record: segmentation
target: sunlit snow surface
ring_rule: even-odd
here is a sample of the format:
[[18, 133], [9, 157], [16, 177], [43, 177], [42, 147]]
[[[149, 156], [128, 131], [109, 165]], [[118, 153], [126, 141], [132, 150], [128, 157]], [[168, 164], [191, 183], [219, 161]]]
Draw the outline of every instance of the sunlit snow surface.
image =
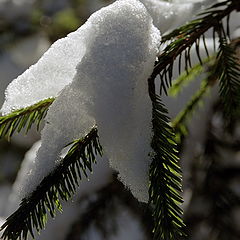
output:
[[31, 105], [43, 99], [56, 96], [63, 87], [70, 82], [71, 82], [76, 72], [76, 66], [80, 61], [85, 52], [86, 40], [93, 32], [91, 30], [91, 23], [87, 23], [76, 31], [68, 35], [68, 37], [61, 39], [55, 42], [46, 53], [42, 56], [38, 62], [9, 84], [6, 91], [6, 99], [2, 107], [2, 113], [6, 114], [14, 110]]
[[[147, 80], [152, 71], [160, 40], [160, 32], [152, 25], [152, 20], [145, 8], [138, 0], [121, 0], [93, 14], [86, 23], [76, 32], [72, 36], [81, 33], [78, 39], [80, 41], [66, 38], [57, 42], [52, 48], [51, 55], [48, 51], [40, 61], [40, 66], [49, 67], [48, 72], [50, 76], [64, 74], [67, 66], [72, 67], [72, 57], [67, 49], [73, 49], [72, 40], [75, 45], [82, 44], [82, 51], [77, 50], [79, 54], [77, 72], [72, 83], [64, 88], [49, 110], [47, 117], [47, 123], [42, 133], [42, 145], [37, 155], [36, 162], [28, 179], [29, 184], [25, 185], [24, 191], [26, 195], [33, 191], [42, 179], [55, 167], [59, 160], [59, 154], [64, 146], [76, 138], [83, 137], [96, 124], [98, 128], [101, 142], [104, 148], [104, 154], [109, 158], [110, 164], [115, 170], [119, 171], [119, 177], [131, 190], [134, 195], [141, 201], [148, 201], [148, 170], [150, 159], [148, 155], [151, 150], [150, 146], [151, 136], [151, 102], [148, 95]], [[64, 65], [65, 70], [59, 73], [51, 69], [54, 65], [57, 69]], [[35, 74], [37, 84], [41, 87], [42, 74], [40, 81]], [[35, 67], [39, 75], [42, 69], [38, 69], [39, 62]], [[75, 51], [73, 60], [77, 62], [77, 55]], [[53, 87], [58, 86], [58, 82], [54, 82]], [[50, 79], [48, 75], [43, 74]]]
[[[6, 98], [1, 110], [3, 115], [7, 114], [14, 110], [29, 106], [43, 99], [57, 96], [64, 87], [71, 82], [76, 72], [76, 67], [85, 53], [86, 44], [94, 33], [94, 29], [89, 21], [76, 31], [70, 34], [66, 37], [55, 42], [36, 64], [31, 66], [30, 68], [17, 78], [10, 83], [6, 90]], [[180, 25], [193, 18], [195, 13], [210, 2], [215, 2], [215, 0], [200, 1], [184, 1], [184, 3], [179, 4], [176, 0], [172, 3], [158, 0], [141, 0], [152, 17], [155, 26], [163, 33]]]

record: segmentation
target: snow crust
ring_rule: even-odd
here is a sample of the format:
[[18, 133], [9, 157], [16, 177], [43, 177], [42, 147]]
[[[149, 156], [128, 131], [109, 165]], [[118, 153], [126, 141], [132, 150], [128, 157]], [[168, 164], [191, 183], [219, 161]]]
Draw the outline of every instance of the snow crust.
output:
[[56, 97], [59, 92], [69, 83], [71, 82], [76, 72], [76, 67], [85, 53], [86, 45], [87, 41], [93, 33], [92, 25], [89, 21], [74, 32], [70, 33], [68, 36], [57, 41], [49, 48], [36, 64], [33, 65], [9, 84], [5, 92], [5, 101], [2, 107], [1, 111], [3, 115], [7, 114], [15, 110], [29, 106], [44, 99], [51, 97]]
[[[86, 34], [80, 39], [85, 39], [85, 42], [80, 41], [85, 47], [83, 56], [79, 54], [79, 63], [77, 67], [77, 72], [72, 83], [65, 87], [49, 109], [47, 117], [47, 123], [42, 132], [42, 144], [37, 154], [36, 162], [29, 177], [24, 194], [28, 195], [50, 171], [54, 169], [60, 160], [59, 155], [64, 146], [76, 138], [83, 137], [96, 123], [98, 128], [101, 142], [104, 148], [105, 155], [109, 158], [110, 164], [115, 170], [119, 171], [119, 176], [122, 182], [129, 187], [135, 197], [142, 201], [148, 201], [148, 170], [150, 159], [148, 155], [151, 150], [150, 146], [151, 136], [151, 102], [148, 95], [147, 80], [153, 69], [155, 59], [158, 52], [158, 45], [160, 41], [160, 32], [152, 25], [152, 20], [145, 7], [138, 0], [120, 0], [93, 14], [86, 23], [77, 31]], [[66, 45], [69, 46], [68, 40], [64, 39]], [[59, 62], [66, 62], [67, 57]]]

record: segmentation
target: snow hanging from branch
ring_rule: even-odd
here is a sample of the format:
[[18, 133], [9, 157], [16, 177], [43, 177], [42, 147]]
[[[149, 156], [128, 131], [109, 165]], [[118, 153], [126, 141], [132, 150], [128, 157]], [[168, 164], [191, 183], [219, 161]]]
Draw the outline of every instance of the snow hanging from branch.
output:
[[[8, 199], [9, 204], [5, 210], [4, 215], [8, 215], [13, 212], [17, 209], [23, 196], [21, 197], [22, 189], [26, 184], [26, 176], [30, 174], [35, 163], [36, 156], [41, 144], [40, 140], [31, 147], [25, 155], [16, 179], [12, 187], [12, 189]], [[97, 165], [93, 165], [93, 171], [94, 173], [89, 176], [90, 181], [84, 178], [81, 181], [81, 187], [77, 190], [76, 197], [79, 198], [83, 198], [88, 195], [93, 193], [110, 183], [112, 180], [113, 171], [109, 166], [106, 159], [97, 158]]]
[[71, 82], [76, 72], [76, 67], [85, 53], [87, 39], [89, 39], [92, 34], [94, 34], [91, 23], [89, 21], [76, 31], [71, 33], [68, 36], [57, 41], [49, 48], [36, 64], [32, 65], [29, 69], [12, 81], [8, 86], [5, 92], [5, 101], [1, 110], [2, 114], [5, 115], [15, 110], [30, 106], [44, 99], [57, 96], [60, 91], [68, 84]]
[[[33, 65], [26, 71], [10, 83], [5, 92], [5, 98], [6, 98], [1, 110], [2, 114], [5, 115], [15, 110], [29, 106], [44, 99], [52, 97], [56, 97], [65, 86], [72, 82], [73, 78], [76, 73], [76, 67], [85, 53], [87, 40], [94, 34], [92, 25], [89, 21], [76, 31], [71, 33], [66, 37], [55, 42], [49, 49], [40, 59], [37, 63]], [[179, 1], [175, 0], [170, 3], [168, 2], [157, 0], [141, 0], [152, 17], [154, 25], [163, 33], [180, 25], [191, 19], [196, 12], [211, 2], [215, 2], [217, 0], [190, 0], [180, 3]]]
[[[57, 166], [60, 160], [60, 153], [64, 146], [74, 139], [82, 137], [95, 125], [97, 125], [101, 143], [104, 148], [104, 154], [108, 157], [111, 167], [118, 171], [120, 180], [132, 191], [133, 195], [141, 201], [148, 201], [148, 170], [151, 159], [148, 155], [151, 150], [150, 146], [151, 138], [151, 103], [148, 93], [147, 80], [153, 69], [160, 41], [160, 32], [152, 25], [152, 19], [143, 4], [136, 0], [120, 0], [93, 14], [85, 24], [73, 36], [79, 33], [83, 34], [78, 42], [75, 38], [75, 44], [80, 44], [84, 46], [84, 51], [79, 51], [77, 71], [72, 83], [65, 87], [49, 109], [47, 117], [47, 123], [42, 132], [42, 144], [37, 154], [35, 164], [27, 180], [28, 183], [24, 186], [23, 192], [26, 196], [34, 190], [42, 179]], [[58, 65], [56, 59], [60, 60], [60, 67], [65, 63], [72, 62], [70, 53], [66, 53], [64, 57], [62, 52], [63, 46], [59, 45], [61, 50], [52, 47], [51, 53], [45, 54], [41, 64], [45, 65], [55, 60], [55, 65]], [[73, 39], [67, 38], [62, 41], [64, 46], [69, 46]], [[60, 39], [55, 46], [61, 43]], [[54, 74], [49, 69], [50, 75]]]

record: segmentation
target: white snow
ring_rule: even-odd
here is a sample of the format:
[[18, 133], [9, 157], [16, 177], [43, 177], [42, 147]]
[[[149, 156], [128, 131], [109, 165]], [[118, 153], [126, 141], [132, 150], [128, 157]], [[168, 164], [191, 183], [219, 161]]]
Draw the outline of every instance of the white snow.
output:
[[[97, 158], [97, 164], [93, 166], [93, 170], [94, 174], [90, 174], [89, 179], [83, 178], [78, 189], [73, 201], [69, 202], [63, 203], [63, 213], [58, 215], [56, 219], [49, 219], [46, 229], [42, 232], [40, 236], [36, 236], [36, 239], [43, 239], [48, 240], [53, 239], [64, 240], [70, 228], [72, 223], [78, 219], [81, 213], [79, 201], [89, 195], [92, 195], [103, 187], [104, 187], [112, 181], [112, 174], [113, 172], [110, 168], [108, 164], [107, 159], [103, 159]], [[40, 146], [41, 142], [39, 141], [33, 145], [31, 149], [26, 153], [17, 177], [13, 185], [10, 193], [2, 190], [4, 188], [0, 188], [0, 205], [0, 209], [4, 207], [4, 211], [0, 211], [0, 213], [3, 216], [8, 216], [17, 209], [20, 203], [22, 197], [20, 193], [23, 186], [25, 186], [26, 176], [30, 173], [35, 161], [36, 154]], [[4, 204], [7, 200], [8, 204]], [[69, 221], [66, 224], [66, 219]], [[0, 226], [1, 224], [1, 217], [0, 219]], [[58, 231], [59, 228], [62, 231]]]
[[177, 0], [169, 2], [158, 0], [141, 0], [141, 1], [145, 6], [150, 14], [152, 16], [154, 25], [162, 32], [160, 33], [164, 33], [175, 28], [180, 26], [190, 20], [194, 18], [194, 17], [204, 6], [208, 6], [209, 2], [210, 1], [198, 0], [194, 0], [182, 1], [184, 0], [179, 1]]
[[[85, 52], [86, 45], [87, 41], [86, 41], [92, 33], [91, 30], [91, 24], [88, 23], [81, 27], [76, 31], [70, 34], [66, 37], [55, 42], [36, 64], [31, 67], [21, 75], [10, 83], [6, 90], [6, 98], [1, 110], [3, 115], [10, 113], [12, 111], [29, 106], [41, 100], [51, 97], [56, 97], [65, 86], [71, 82], [76, 72], [76, 66], [80, 61]], [[158, 0], [141, 0], [152, 17], [155, 26], [163, 33], [181, 25], [187, 21], [192, 19], [195, 14], [200, 11], [203, 6], [207, 6], [211, 2], [215, 2], [215, 0], [201, 1], [190, 0], [180, 3], [176, 0], [171, 2], [167, 2]]]
[[[49, 42], [45, 36], [41, 34], [35, 34], [22, 40], [13, 45], [9, 48], [1, 53], [0, 60], [0, 83], [1, 81], [0, 90], [0, 105], [4, 104], [3, 103], [4, 91], [11, 80], [20, 74], [32, 64], [37, 61], [40, 57], [50, 46]], [[12, 95], [11, 98], [15, 98]]]
[[11, 111], [29, 106], [41, 100], [51, 97], [56, 97], [59, 92], [69, 83], [71, 82], [76, 72], [76, 66], [81, 60], [85, 52], [86, 45], [87, 41], [93, 33], [92, 23], [88, 22], [76, 31], [70, 34], [66, 37], [55, 42], [36, 64], [32, 65], [29, 69], [12, 81], [7, 88], [5, 94], [5, 101], [2, 107], [1, 111], [3, 115], [10, 113]]
[[[1, 52], [0, 57], [0, 105], [2, 105], [4, 100], [4, 92], [8, 84], [15, 78], [25, 70], [32, 64], [37, 61], [44, 52], [49, 48], [50, 44], [47, 38], [44, 34], [34, 34], [25, 38], [20, 40], [13, 44], [7, 49], [5, 49]], [[20, 146], [29, 147], [40, 137], [36, 133], [35, 128], [32, 128], [28, 133], [28, 135], [22, 133], [14, 135], [11, 140], [15, 143]]]
[[[129, 187], [135, 197], [142, 201], [148, 201], [148, 168], [150, 160], [148, 155], [151, 150], [150, 146], [151, 134], [151, 102], [148, 96], [147, 79], [152, 72], [155, 59], [158, 52], [158, 46], [160, 39], [159, 31], [153, 26], [151, 18], [142, 4], [135, 0], [120, 0], [92, 15], [84, 26], [77, 31], [85, 34], [84, 38], [85, 55], [79, 57], [80, 62], [77, 68], [77, 72], [72, 83], [65, 88], [49, 109], [46, 126], [42, 132], [42, 144], [37, 155], [36, 163], [28, 180], [24, 194], [29, 194], [50, 171], [54, 169], [59, 160], [59, 155], [63, 147], [74, 139], [81, 137], [88, 133], [92, 126], [97, 124], [101, 142], [104, 148], [104, 153], [109, 159], [111, 166], [119, 172], [120, 179]], [[60, 63], [68, 61], [67, 57], [60, 60]], [[68, 39], [64, 39], [65, 43], [68, 44]]]

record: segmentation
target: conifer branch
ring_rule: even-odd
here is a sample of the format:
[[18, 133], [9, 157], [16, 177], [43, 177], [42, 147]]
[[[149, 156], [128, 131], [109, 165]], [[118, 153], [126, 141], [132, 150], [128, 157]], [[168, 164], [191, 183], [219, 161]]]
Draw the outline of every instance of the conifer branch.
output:
[[31, 106], [21, 109], [15, 111], [7, 115], [3, 116], [0, 117], [0, 138], [7, 137], [8, 137], [8, 139], [12, 136], [15, 131], [20, 132], [22, 129], [26, 127], [26, 134], [35, 122], [37, 124], [37, 128], [39, 131], [39, 127], [41, 122], [45, 117], [47, 113], [49, 106], [51, 105], [54, 100], [54, 98], [49, 98], [44, 100], [43, 100]]
[[225, 118], [230, 120], [235, 116], [240, 114], [240, 59], [236, 55], [234, 48], [228, 42], [222, 27], [219, 31], [219, 35], [221, 36], [219, 40], [219, 51], [217, 56], [217, 60], [215, 68], [213, 75], [219, 79], [220, 91], [220, 95], [223, 105]]
[[2, 237], [5, 240], [14, 240], [21, 239], [26, 240], [29, 233], [34, 238], [35, 229], [38, 233], [45, 227], [47, 221], [48, 213], [53, 217], [56, 215], [56, 210], [62, 211], [62, 205], [60, 200], [66, 201], [73, 196], [79, 183], [83, 175], [88, 176], [88, 171], [92, 171], [92, 164], [96, 163], [95, 156], [98, 154], [102, 155], [102, 148], [99, 142], [99, 139], [96, 128], [93, 128], [84, 138], [73, 141], [72, 146], [65, 157], [53, 172], [52, 172], [42, 180], [40, 184], [32, 194], [28, 197], [23, 199], [19, 207], [12, 215], [8, 217], [6, 221], [0, 229], [1, 231], [4, 230]]
[[174, 141], [175, 136], [173, 130], [169, 124], [169, 119], [167, 116], [167, 111], [161, 102], [159, 97], [155, 93], [154, 85], [149, 80], [149, 91], [153, 106], [152, 119], [153, 132], [154, 134], [151, 145], [154, 153], [149, 172], [150, 180], [149, 195], [150, 201], [153, 205], [154, 229], [154, 240], [164, 239], [165, 240], [175, 240], [185, 235], [185, 226], [182, 219], [183, 212], [179, 205], [183, 202], [180, 192], [182, 191], [181, 186], [181, 170], [178, 163], [179, 159], [177, 155], [177, 145]]
[[157, 75], [160, 75], [161, 80], [160, 93], [163, 91], [167, 94], [167, 88], [171, 85], [173, 65], [178, 56], [179, 58], [179, 66], [181, 61], [182, 55], [184, 55], [185, 59], [185, 69], [188, 70], [191, 66], [191, 58], [190, 54], [192, 50], [194, 45], [200, 64], [202, 61], [199, 50], [200, 41], [202, 38], [207, 56], [208, 52], [204, 34], [213, 27], [214, 37], [217, 32], [218, 25], [224, 18], [229, 16], [233, 11], [239, 9], [238, 1], [232, 0], [227, 0], [222, 2], [221, 2], [214, 5], [201, 14], [200, 14], [198, 18], [183, 26], [175, 30], [169, 34], [163, 37], [162, 43], [166, 43], [170, 42], [159, 57], [151, 77], [153, 82]]

